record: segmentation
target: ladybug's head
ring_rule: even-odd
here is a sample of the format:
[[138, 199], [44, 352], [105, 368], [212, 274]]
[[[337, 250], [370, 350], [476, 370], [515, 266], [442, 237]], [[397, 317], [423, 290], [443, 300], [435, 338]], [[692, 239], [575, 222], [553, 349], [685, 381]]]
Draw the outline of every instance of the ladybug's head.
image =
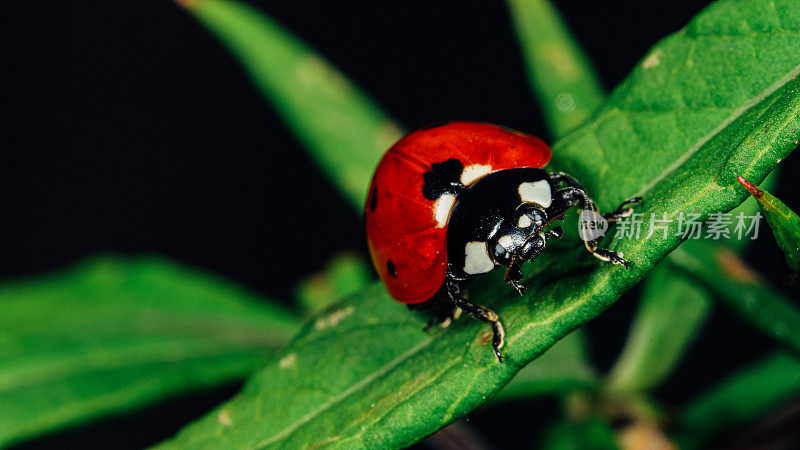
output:
[[528, 260], [544, 251], [546, 239], [550, 234], [544, 232], [543, 228], [550, 220], [544, 208], [536, 203], [525, 202], [521, 204], [503, 220], [501, 225], [493, 236], [491, 244], [494, 251], [494, 260], [501, 264], [508, 264], [512, 258], [517, 257]]

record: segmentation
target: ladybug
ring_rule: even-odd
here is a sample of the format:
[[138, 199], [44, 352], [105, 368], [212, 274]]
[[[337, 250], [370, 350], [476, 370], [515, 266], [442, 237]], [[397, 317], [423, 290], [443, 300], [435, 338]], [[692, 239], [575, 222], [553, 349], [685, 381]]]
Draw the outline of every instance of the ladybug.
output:
[[[545, 230], [553, 221], [562, 220], [566, 209], [578, 205], [585, 212], [597, 214], [595, 203], [575, 179], [564, 173], [549, 173], [543, 170], [551, 155], [549, 147], [539, 138], [492, 124], [472, 122], [450, 122], [425, 127], [402, 138], [389, 149], [377, 167], [368, 191], [364, 215], [368, 244], [372, 261], [381, 279], [394, 299], [413, 307], [424, 305], [438, 306], [444, 311], [430, 320], [424, 329], [439, 321], [445, 327], [463, 311], [475, 318], [491, 324], [493, 332], [493, 349], [499, 361], [503, 361], [504, 328], [497, 314], [488, 308], [470, 302], [464, 295], [465, 288], [475, 278], [499, 266], [506, 266], [505, 281], [522, 294], [526, 288], [521, 284], [523, 263], [534, 259], [545, 250], [547, 239], [562, 237], [562, 227]], [[598, 237], [584, 239], [587, 250], [599, 259], [628, 267], [622, 253], [597, 248]], [[640, 202], [639, 197], [625, 201], [615, 212], [601, 216], [608, 221], [614, 221], [633, 212], [624, 205]]]

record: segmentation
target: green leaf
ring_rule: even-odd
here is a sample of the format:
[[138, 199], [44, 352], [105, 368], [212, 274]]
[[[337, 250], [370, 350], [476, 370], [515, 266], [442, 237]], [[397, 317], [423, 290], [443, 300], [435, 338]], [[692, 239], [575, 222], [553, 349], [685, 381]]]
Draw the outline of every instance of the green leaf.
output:
[[712, 300], [706, 290], [697, 288], [695, 283], [675, 268], [660, 264], [652, 273], [645, 283], [642, 296], [628, 339], [620, 356], [609, 374], [607, 384], [610, 390], [621, 392], [635, 392], [646, 391], [656, 387], [666, 379], [678, 362], [710, 313]]
[[6, 280], [0, 284], [0, 447], [41, 434], [98, 417], [125, 412], [180, 394], [242, 379], [262, 364], [271, 351], [286, 344], [298, 327], [297, 320], [283, 310], [228, 282], [156, 257], [127, 258], [104, 257], [93, 259], [56, 275], [12, 281]]
[[752, 326], [763, 334], [800, 352], [800, 311], [793, 303], [767, 284], [740, 259], [738, 255], [731, 250], [721, 246], [715, 246], [711, 243], [699, 240], [692, 242], [692, 246], [682, 246], [671, 254], [669, 262], [701, 282], [712, 291], [723, 304], [732, 310], [746, 323]]
[[229, 0], [177, 0], [228, 48], [232, 55], [247, 71], [253, 81], [305, 147], [309, 150], [322, 169], [358, 210], [362, 209], [366, 196], [367, 183], [381, 156], [402, 134], [400, 128], [363, 92], [299, 39], [253, 7], [241, 2]]
[[[728, 227], [730, 234], [730, 239], [725, 239], [722, 244], [740, 253], [749, 245], [753, 242], [750, 236], [739, 239], [736, 233], [736, 221], [734, 220]], [[742, 215], [746, 217], [751, 217], [756, 215], [760, 209], [758, 202], [755, 198], [750, 197], [736, 208], [730, 211], [731, 217], [735, 219], [737, 216]], [[777, 188], [780, 173], [780, 169], [776, 167], [762, 183], [761, 186], [771, 190]], [[684, 245], [692, 245], [691, 240]]]
[[[670, 263], [659, 265], [644, 282], [643, 297], [633, 323], [631, 333], [620, 357], [611, 371], [607, 384], [612, 391], [621, 392], [643, 391], [655, 388], [666, 379], [678, 364], [683, 353], [699, 332], [711, 311], [710, 305], [711, 293], [707, 287], [697, 283], [693, 275], [688, 274], [696, 264], [681, 266], [680, 252], [673, 252], [668, 257]], [[724, 250], [723, 244], [740, 252], [751, 239], [737, 239], [734, 230], [736, 224], [730, 224], [731, 239], [698, 245], [694, 239], [683, 243], [679, 249], [695, 255], [698, 263], [714, 264], [713, 255]], [[749, 199], [730, 212], [734, 218], [738, 213], [750, 217], [759, 210], [755, 199]], [[773, 171], [764, 183], [774, 186], [777, 181], [777, 171]], [[698, 250], [697, 245], [703, 246]]]
[[[165, 448], [342, 446], [395, 447], [411, 444], [485, 402], [515, 375], [518, 370], [572, 331], [601, 313], [680, 243], [674, 221], [665, 237], [613, 241], [612, 249], [623, 251], [632, 263], [627, 270], [594, 261], [578, 244], [558, 255], [546, 254], [532, 266], [535, 273], [527, 278], [528, 294], [521, 298], [499, 282], [502, 274], [484, 277], [473, 288], [470, 299], [497, 309], [506, 326], [506, 362], [498, 364], [488, 346], [489, 334], [486, 325], [466, 319], [427, 335], [419, 330], [424, 320], [390, 299], [379, 283], [343, 301], [338, 307], [313, 321], [279, 358], [269, 363], [238, 396], [180, 432]], [[800, 67], [800, 1], [776, 1], [777, 15], [770, 4], [741, 0], [723, 0], [712, 5], [684, 30], [660, 43], [614, 94], [596, 118], [555, 145], [559, 164], [586, 178], [587, 186], [607, 209], [633, 193], [644, 192], [643, 214], [666, 214], [673, 222], [681, 211], [707, 212], [731, 210], [746, 198], [736, 182], [738, 173], [759, 181], [794, 148], [793, 140], [800, 136], [800, 81], [793, 79]]]
[[779, 353], [767, 357], [760, 361], [749, 366], [730, 376], [703, 394], [689, 402], [683, 409], [678, 425], [676, 436], [681, 448], [689, 449], [698, 448], [705, 448], [712, 438], [727, 430], [733, 430], [741, 426], [751, 424], [776, 408], [788, 403], [800, 396], [800, 360], [789, 355]]
[[591, 115], [600, 108], [605, 98], [604, 91], [590, 62], [555, 8], [546, 0], [507, 0], [515, 30], [520, 43], [531, 87], [544, 113], [547, 124], [553, 136], [559, 138], [586, 122]]
[[[602, 210], [612, 210], [624, 199], [634, 194], [642, 194], [669, 177], [709, 140], [743, 114], [747, 109], [764, 102], [768, 95], [794, 78], [800, 71], [800, 10], [796, 0], [765, 2], [758, 0], [731, 0], [712, 3], [682, 30], [664, 39], [651, 49], [622, 85], [617, 88], [592, 122], [561, 140], [553, 148], [553, 163], [591, 187], [602, 187], [596, 198]], [[722, 167], [715, 163], [723, 188], [736, 181], [732, 169], [746, 164], [742, 159], [732, 159]], [[791, 136], [790, 132], [774, 134], [765, 129], [764, 135]], [[726, 158], [732, 152], [725, 152], [719, 157]], [[638, 186], [636, 193], [629, 190], [632, 186]], [[740, 158], [752, 152], [739, 152]], [[774, 165], [777, 158], [764, 164]]]
[[585, 338], [582, 329], [578, 329], [559, 341], [538, 358], [523, 368], [503, 389], [495, 399], [502, 400], [525, 398], [533, 398], [541, 396], [554, 394], [565, 395], [577, 390], [591, 390], [596, 387], [598, 380], [597, 372], [587, 360]]
[[760, 189], [747, 181], [742, 177], [738, 177], [738, 181], [757, 199], [778, 244], [784, 253], [787, 265], [793, 273], [795, 278], [800, 270], [800, 217], [790, 209], [781, 201], [765, 190]]
[[[523, 48], [531, 86], [543, 109], [551, 132], [558, 137], [586, 121], [592, 113], [599, 109], [605, 97], [593, 67], [553, 6], [547, 0], [508, 0], [517, 33]], [[665, 379], [678, 362], [685, 348], [695, 336], [709, 311], [707, 290], [687, 281], [686, 275], [669, 267], [658, 269], [654, 280], [647, 279], [645, 292], [651, 294], [643, 299], [629, 338], [620, 360], [612, 371], [611, 380], [607, 383], [612, 390], [644, 390], [655, 386]], [[673, 301], [661, 302], [661, 292], [666, 296], [686, 296], [687, 302]], [[683, 321], [680, 312], [690, 312], [689, 320]], [[501, 392], [517, 392], [510, 389], [513, 382]], [[662, 317], [671, 317], [675, 320], [662, 320]], [[664, 352], [669, 356], [662, 359]], [[513, 379], [520, 379], [522, 373]]]
[[295, 289], [295, 298], [307, 316], [312, 316], [331, 306], [337, 301], [362, 289], [372, 283], [373, 277], [370, 268], [364, 259], [353, 253], [343, 253], [334, 257], [322, 271], [303, 280]]
[[613, 450], [619, 448], [615, 440], [614, 432], [610, 425], [601, 418], [592, 416], [585, 419], [576, 421], [568, 420], [563, 420], [554, 424], [546, 431], [540, 448], [547, 450]]

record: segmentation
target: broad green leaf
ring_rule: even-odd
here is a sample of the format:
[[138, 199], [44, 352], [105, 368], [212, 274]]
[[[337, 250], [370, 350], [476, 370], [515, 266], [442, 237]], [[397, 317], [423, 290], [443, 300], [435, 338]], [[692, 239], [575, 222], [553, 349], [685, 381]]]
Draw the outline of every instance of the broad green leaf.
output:
[[[531, 87], [544, 111], [552, 134], [559, 137], [587, 120], [591, 114], [600, 108], [605, 96], [593, 67], [553, 6], [546, 0], [508, 0], [519, 39], [522, 44]], [[612, 371], [611, 380], [607, 383], [612, 390], [642, 390], [655, 386], [666, 378], [679, 361], [680, 355], [695, 336], [708, 313], [708, 293], [704, 288], [688, 281], [685, 274], [668, 267], [658, 269], [656, 278], [646, 280], [646, 292], [651, 294], [643, 299], [630, 336], [620, 360]], [[665, 295], [685, 296], [686, 302], [674, 300], [661, 303], [661, 292]], [[525, 369], [501, 393], [518, 392], [509, 388], [529, 369]], [[681, 312], [691, 312], [689, 320], [683, 320]], [[665, 316], [674, 320], [661, 320]], [[665, 351], [668, 357], [662, 357]]]
[[647, 391], [658, 386], [671, 372], [678, 362], [708, 316], [711, 308], [710, 295], [702, 288], [698, 289], [695, 282], [674, 268], [666, 265], [659, 265], [645, 282], [643, 292], [630, 334], [621, 355], [609, 374], [608, 385], [609, 389], [619, 392]]
[[[773, 6], [747, 0], [722, 0], [697, 17], [687, 29], [659, 44], [613, 95], [600, 115], [555, 145], [556, 153], [563, 151], [562, 164], [586, 178], [586, 184], [606, 208], [637, 191], [644, 194], [643, 214], [665, 214], [672, 222], [666, 236], [605, 242], [632, 260], [628, 269], [602, 264], [589, 257], [579, 244], [557, 255], [549, 253], [533, 264], [534, 274], [527, 277], [528, 293], [522, 298], [498, 282], [499, 276], [484, 277], [470, 292], [471, 300], [494, 307], [506, 323], [506, 363], [497, 363], [488, 347], [488, 327], [473, 320], [460, 320], [448, 329], [425, 334], [419, 329], [425, 319], [391, 300], [380, 284], [372, 285], [311, 322], [285, 352], [256, 375], [239, 395], [180, 432], [165, 448], [342, 446], [397, 447], [410, 444], [479, 406], [502, 388], [518, 370], [571, 331], [601, 313], [680, 243], [675, 219], [685, 210], [703, 214], [733, 209], [747, 197], [735, 184], [738, 173], [760, 182], [779, 160], [789, 155], [800, 132], [800, 81], [793, 80], [800, 66], [800, 0], [776, 2], [782, 19], [777, 27]], [[683, 70], [689, 60], [695, 77], [679, 76], [677, 84], [663, 74]], [[758, 64], [757, 70], [748, 71], [754, 54], [770, 58], [770, 64]], [[653, 154], [659, 165], [640, 161], [640, 155]], [[675, 118], [681, 118], [682, 134], [676, 138]], [[703, 94], [696, 102], [669, 102]], [[708, 73], [721, 77], [716, 83], [708, 84]], [[715, 54], [724, 48], [725, 65]], [[719, 108], [704, 104], [704, 99], [718, 102]], [[646, 127], [639, 120], [649, 116]], [[626, 118], [639, 124], [632, 128]], [[618, 134], [623, 140], [608, 140]]]
[[228, 48], [232, 55], [246, 70], [255, 84], [272, 104], [288, 126], [315, 158], [320, 167], [359, 211], [363, 206], [369, 179], [381, 156], [401, 135], [400, 128], [363, 92], [299, 39], [267, 16], [248, 4], [232, 0], [177, 0]]
[[367, 262], [362, 258], [353, 253], [344, 253], [336, 256], [330, 261], [322, 271], [303, 280], [295, 289], [295, 298], [306, 315], [310, 316], [318, 313], [332, 305], [337, 301], [358, 291], [372, 283], [373, 277]]
[[698, 448], [706, 448], [710, 439], [724, 431], [750, 424], [763, 418], [769, 412], [800, 397], [800, 360], [790, 355], [778, 353], [769, 356], [753, 364], [726, 378], [708, 391], [691, 401], [683, 408], [679, 421], [676, 436], [681, 448], [689, 449]]
[[[682, 261], [676, 256], [686, 251], [696, 256], [698, 263], [715, 264], [713, 255], [724, 250], [723, 244], [737, 251], [743, 250], [750, 238], [738, 239], [734, 231], [735, 227], [733, 222], [729, 227], [731, 238], [711, 243], [699, 244], [692, 240], [682, 243], [680, 252], [673, 252], [668, 257], [670, 263], [659, 265], [644, 282], [643, 297], [633, 323], [631, 333], [620, 357], [609, 375], [608, 386], [612, 391], [621, 392], [642, 391], [655, 388], [668, 377], [677, 366], [683, 353], [699, 332], [711, 310], [710, 305], [711, 294], [709, 289], [689, 275], [694, 265], [677, 267]], [[740, 214], [750, 217], [758, 211], [757, 201], [749, 199], [730, 212], [732, 218]], [[777, 178], [776, 170], [765, 180], [765, 184], [775, 185]]]
[[132, 410], [179, 394], [240, 380], [259, 367], [273, 350], [286, 344], [298, 327], [297, 320], [280, 308], [227, 281], [185, 268], [158, 257], [119, 258], [103, 257], [87, 261], [56, 275], [18, 280], [4, 280], [0, 285], [0, 447], [34, 436], [98, 417]]
[[[695, 282], [686, 271], [691, 271], [692, 267], [673, 267], [681, 264], [674, 251], [668, 257], [671, 264], [663, 264], [656, 268], [651, 276], [645, 280], [644, 289], [645, 296], [642, 300], [633, 324], [633, 328], [622, 354], [609, 375], [608, 386], [613, 391], [642, 391], [655, 388], [668, 377], [677, 366], [683, 353], [699, 332], [711, 311], [710, 304], [711, 293], [708, 288]], [[684, 242], [680, 248], [694, 255], [706, 264], [714, 264], [713, 253], [724, 251], [722, 245], [728, 245], [733, 249], [742, 250], [751, 239], [737, 239], [734, 232], [735, 224], [730, 224], [731, 239], [697, 249], [694, 241]], [[740, 213], [751, 217], [759, 209], [754, 199], [749, 199], [730, 212], [733, 218]], [[774, 170], [764, 182], [774, 185], [778, 179]]]
[[795, 278], [800, 270], [800, 217], [777, 198], [765, 190], [760, 189], [747, 181], [742, 177], [738, 177], [738, 181], [757, 199], [767, 221], [779, 246], [785, 254], [786, 264], [793, 273]]
[[732, 310], [744, 321], [762, 333], [800, 352], [800, 309], [789, 300], [767, 284], [740, 259], [732, 250], [703, 241], [696, 241], [690, 246], [682, 246], [671, 254], [669, 261], [689, 275], [697, 279], [710, 289], [723, 304]]
[[538, 358], [523, 368], [503, 389], [495, 399], [500, 400], [525, 398], [556, 394], [565, 395], [577, 390], [592, 390], [597, 386], [598, 376], [594, 367], [589, 363], [586, 353], [585, 337], [582, 329], [578, 329], [558, 342]]
[[563, 420], [552, 425], [547, 429], [540, 447], [544, 450], [612, 450], [619, 448], [615, 439], [614, 432], [610, 425], [601, 418], [592, 416], [582, 420]]
[[583, 123], [602, 105], [605, 95], [593, 67], [555, 8], [546, 0], [507, 0], [514, 28], [522, 48], [523, 57], [532, 89], [545, 116], [549, 129], [554, 137], [559, 138]]
[[[800, 71], [800, 9], [796, 0], [779, 0], [768, 2], [757, 0], [731, 0], [712, 3], [682, 30], [664, 39], [651, 49], [624, 82], [617, 88], [589, 126], [585, 126], [556, 143], [553, 149], [554, 163], [589, 186], [601, 190], [595, 195], [602, 210], [614, 209], [620, 201], [635, 194], [642, 194], [670, 176], [709, 140], [739, 117], [745, 110], [763, 102], [769, 94], [795, 77]], [[737, 181], [730, 171], [737, 165], [732, 161], [720, 172], [722, 187]], [[631, 186], [638, 186], [637, 191], [631, 192]]]

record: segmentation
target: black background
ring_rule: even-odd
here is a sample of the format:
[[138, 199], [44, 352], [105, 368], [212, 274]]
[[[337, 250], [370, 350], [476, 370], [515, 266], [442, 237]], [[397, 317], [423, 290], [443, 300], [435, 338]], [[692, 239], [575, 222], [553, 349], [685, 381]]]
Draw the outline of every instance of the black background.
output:
[[[15, 277], [51, 271], [95, 252], [160, 253], [191, 265], [228, 276], [265, 295], [286, 301], [296, 280], [319, 269], [338, 251], [354, 249], [366, 255], [360, 220], [313, 167], [303, 150], [222, 47], [175, 4], [165, 0], [129, 2], [9, 2], [10, 10], [1, 20], [6, 33], [5, 132], [0, 175], [0, 278]], [[408, 129], [449, 118], [489, 121], [545, 136], [543, 122], [527, 87], [517, 45], [502, 1], [379, 2], [258, 1], [254, 2], [313, 46], [372, 95]], [[598, 69], [605, 87], [615, 86], [653, 43], [684, 25], [706, 2], [643, 1], [628, 0], [617, 2], [556, 2]], [[760, 355], [768, 344], [723, 310], [712, 319], [680, 369], [659, 393], [668, 407], [679, 404], [733, 368]], [[150, 409], [127, 419], [115, 419], [36, 442], [48, 446], [111, 445], [134, 448], [158, 442], [235, 391], [235, 386]], [[506, 415], [474, 413], [471, 420], [489, 442], [526, 444], [538, 438], [530, 429], [556, 410], [556, 404], [512, 405]], [[624, 330], [635, 307], [635, 295], [628, 295], [591, 325], [592, 349], [598, 366], [607, 367], [624, 341]], [[768, 232], [748, 254], [749, 261], [774, 281], [780, 278], [783, 260]], [[785, 161], [779, 194], [794, 209], [800, 208], [795, 174], [799, 164], [796, 156]], [[797, 288], [785, 291], [797, 299]]]

